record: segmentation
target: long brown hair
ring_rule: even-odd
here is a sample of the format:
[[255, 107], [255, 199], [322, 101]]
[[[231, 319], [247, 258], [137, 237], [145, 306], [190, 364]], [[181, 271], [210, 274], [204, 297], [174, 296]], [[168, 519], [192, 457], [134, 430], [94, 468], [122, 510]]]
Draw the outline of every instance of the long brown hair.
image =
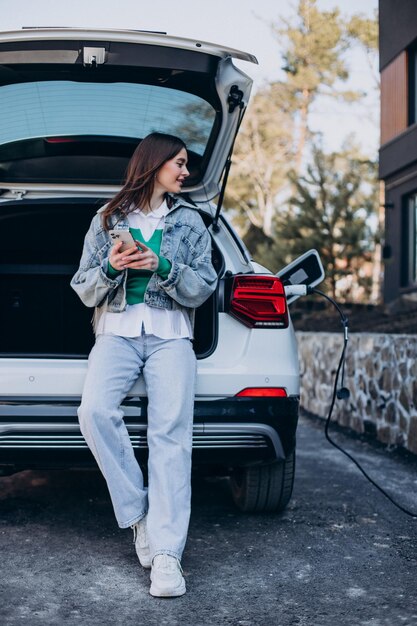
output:
[[135, 208], [149, 206], [154, 189], [156, 173], [166, 162], [174, 158], [182, 148], [186, 149], [185, 143], [179, 138], [168, 134], [155, 132], [145, 136], [135, 150], [128, 165], [125, 182], [122, 188], [109, 202], [102, 214], [103, 226], [107, 230], [111, 227], [109, 217], [118, 210], [126, 215]]

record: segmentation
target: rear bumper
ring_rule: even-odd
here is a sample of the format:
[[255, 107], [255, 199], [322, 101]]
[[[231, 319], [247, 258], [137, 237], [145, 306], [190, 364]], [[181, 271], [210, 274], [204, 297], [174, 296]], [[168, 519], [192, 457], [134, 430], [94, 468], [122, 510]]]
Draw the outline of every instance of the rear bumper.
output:
[[[196, 400], [194, 412], [193, 443], [193, 463], [232, 466], [283, 459], [294, 449], [298, 415], [298, 398], [239, 398], [234, 397], [218, 400]], [[0, 402], [0, 467], [5, 467], [22, 469], [40, 467], [75, 467], [95, 463], [80, 432], [76, 412], [80, 399], [27, 399], [23, 401], [11, 398], [2, 398]], [[138, 461], [146, 462], [147, 455], [147, 400], [135, 398], [124, 403], [125, 421]]]

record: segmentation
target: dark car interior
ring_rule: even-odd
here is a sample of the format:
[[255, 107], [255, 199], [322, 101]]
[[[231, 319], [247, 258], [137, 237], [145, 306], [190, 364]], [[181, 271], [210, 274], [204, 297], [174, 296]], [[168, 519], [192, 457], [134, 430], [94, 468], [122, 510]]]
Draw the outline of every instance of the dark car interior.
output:
[[[3, 238], [0, 256], [0, 282], [2, 296], [0, 310], [0, 354], [4, 356], [30, 357], [86, 358], [94, 342], [92, 323], [93, 309], [85, 306], [70, 286], [70, 280], [78, 268], [85, 234], [95, 213], [105, 200], [93, 200], [89, 202], [84, 199], [57, 202], [45, 200], [9, 202], [4, 205], [0, 214], [1, 228]], [[215, 349], [217, 341], [217, 295], [215, 294], [197, 310], [194, 347], [198, 357], [205, 358]], [[219, 274], [224, 263], [218, 249], [213, 248], [213, 262]], [[202, 213], [207, 225], [211, 222], [211, 217]]]
[[[136, 138], [127, 138], [107, 136], [60, 136], [58, 137], [40, 137], [35, 139], [23, 140], [0, 145], [0, 186], [3, 179], [9, 184], [25, 182], [29, 183], [43, 183], [96, 184], [121, 185], [124, 179], [129, 161], [140, 140]], [[202, 174], [201, 169], [202, 157], [188, 149], [188, 161], [187, 166], [190, 172], [186, 186], [194, 185], [200, 181]]]

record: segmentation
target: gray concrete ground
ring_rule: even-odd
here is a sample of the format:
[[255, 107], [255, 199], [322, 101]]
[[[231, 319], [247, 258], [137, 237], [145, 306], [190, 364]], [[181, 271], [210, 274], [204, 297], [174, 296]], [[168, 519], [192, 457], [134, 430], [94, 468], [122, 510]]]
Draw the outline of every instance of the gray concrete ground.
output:
[[[195, 478], [193, 488], [193, 510], [188, 543], [183, 562], [188, 591], [184, 597], [170, 600], [155, 599], [148, 595], [149, 573], [139, 567], [129, 533], [116, 528], [105, 485], [98, 472], [24, 472], [0, 480], [0, 547], [1, 551], [0, 616], [1, 626], [98, 625], [147, 625], [310, 626], [346, 625], [375, 626], [417, 625], [417, 521], [402, 514], [371, 487], [348, 460], [325, 441], [322, 425], [302, 418], [299, 430], [297, 474], [293, 498], [284, 515], [246, 515], [234, 509], [224, 480]], [[417, 463], [340, 434], [335, 435], [364, 464], [369, 471], [406, 505], [417, 509]]]

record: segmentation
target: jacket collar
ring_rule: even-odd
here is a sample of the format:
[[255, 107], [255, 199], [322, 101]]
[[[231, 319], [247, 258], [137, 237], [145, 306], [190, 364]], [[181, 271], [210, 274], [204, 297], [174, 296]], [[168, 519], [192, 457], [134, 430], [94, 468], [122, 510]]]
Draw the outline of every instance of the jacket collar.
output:
[[193, 209], [197, 209], [196, 205], [184, 199], [183, 197], [172, 194], [166, 194], [167, 198], [167, 204], [170, 211], [171, 213], [171, 211], [180, 207], [185, 207]]
[[[183, 198], [183, 197], [172, 194], [166, 194], [166, 198], [168, 207], [170, 212], [173, 210], [183, 206], [189, 208], [193, 209], [197, 209], [196, 205], [195, 205], [188, 201]], [[97, 213], [100, 214], [104, 211], [108, 203], [107, 203], [98, 209]]]

